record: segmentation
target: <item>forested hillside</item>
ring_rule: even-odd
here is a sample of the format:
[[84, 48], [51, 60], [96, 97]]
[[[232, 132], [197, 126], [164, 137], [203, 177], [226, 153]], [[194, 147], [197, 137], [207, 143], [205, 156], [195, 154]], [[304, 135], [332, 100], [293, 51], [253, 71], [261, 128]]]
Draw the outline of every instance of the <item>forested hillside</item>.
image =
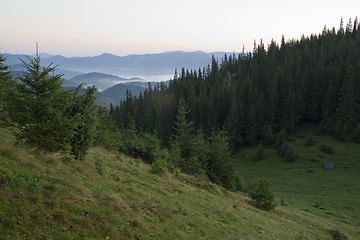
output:
[[273, 42], [266, 48], [261, 40], [259, 44], [254, 43], [254, 49], [252, 53], [244, 53], [236, 55], [225, 56], [220, 63], [213, 58], [212, 64], [202, 69], [195, 70], [183, 69], [175, 75], [169, 86], [161, 84], [149, 89], [138, 97], [129, 97], [120, 104], [111, 109], [112, 116], [120, 127], [127, 127], [134, 122], [137, 128], [149, 132], [156, 132], [164, 145], [169, 146], [172, 134], [176, 134], [174, 122], [178, 111], [180, 100], [184, 100], [188, 112], [187, 119], [197, 129], [201, 129], [205, 136], [209, 136], [215, 130], [225, 130], [233, 146], [241, 144], [253, 144], [261, 141], [265, 144], [270, 144], [274, 141], [274, 137], [282, 128], [291, 131], [299, 124], [306, 121], [319, 123], [319, 132], [333, 135], [344, 141], [359, 141], [360, 65], [360, 30], [357, 18], [354, 22], [350, 20], [344, 28], [342, 20], [338, 30], [324, 28], [321, 34], [288, 41], [283, 38], [280, 44]]

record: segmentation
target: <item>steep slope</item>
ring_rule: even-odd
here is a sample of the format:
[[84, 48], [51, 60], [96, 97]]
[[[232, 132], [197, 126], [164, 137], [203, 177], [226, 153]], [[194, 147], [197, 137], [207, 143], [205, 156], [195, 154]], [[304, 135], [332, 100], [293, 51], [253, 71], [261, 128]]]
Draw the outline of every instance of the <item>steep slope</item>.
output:
[[279, 206], [272, 212], [265, 212], [254, 208], [246, 203], [246, 197], [241, 194], [230, 192], [214, 184], [181, 174], [176, 176], [169, 173], [163, 176], [153, 175], [149, 166], [137, 160], [99, 148], [93, 148], [85, 161], [66, 161], [60, 154], [43, 152], [23, 146], [14, 145], [11, 132], [0, 128], [0, 225], [1, 239], [326, 239], [330, 238], [329, 229], [340, 229], [352, 237], [353, 230], [345, 224], [337, 223], [297, 209], [291, 206]]

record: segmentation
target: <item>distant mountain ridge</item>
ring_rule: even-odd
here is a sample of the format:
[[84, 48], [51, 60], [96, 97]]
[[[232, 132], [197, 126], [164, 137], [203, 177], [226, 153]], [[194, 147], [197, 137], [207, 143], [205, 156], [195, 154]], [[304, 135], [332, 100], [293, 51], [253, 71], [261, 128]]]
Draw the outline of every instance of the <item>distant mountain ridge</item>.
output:
[[[41, 61], [41, 66], [47, 66], [52, 63], [57, 66], [55, 74], [63, 74], [63, 88], [73, 88], [82, 83], [89, 85], [94, 85], [100, 90], [96, 93], [98, 104], [107, 106], [111, 103], [118, 103], [125, 98], [126, 90], [129, 89], [134, 97], [147, 88], [147, 82], [168, 81], [174, 73], [176, 69], [181, 70], [181, 68], [190, 69], [197, 69], [205, 67], [210, 64], [213, 56], [219, 61], [226, 54], [234, 54], [227, 52], [219, 52], [207, 53], [200, 51], [187, 52], [181, 51], [171, 51], [169, 52], [150, 54], [144, 54], [140, 55], [134, 54], [122, 57], [107, 53], [91, 57], [66, 57], [59, 55], [53, 55], [45, 53], [40, 53]], [[15, 79], [22, 74], [23, 68], [21, 60], [28, 61], [28, 55], [20, 54], [2, 54], [6, 59], [5, 64], [9, 65]], [[140, 77], [126, 78], [123, 76], [142, 76]]]
[[[158, 75], [170, 75], [174, 73], [175, 68], [180, 69], [183, 67], [187, 69], [195, 69], [202, 68], [211, 63], [211, 57], [213, 54], [216, 59], [221, 59], [226, 54], [233, 54], [228, 52], [217, 52], [207, 53], [200, 51], [187, 52], [181, 51], [172, 51], [161, 53], [136, 55], [136, 54], [124, 56], [117, 56], [109, 53], [105, 53], [97, 56], [89, 57], [66, 57], [59, 55], [54, 56], [49, 54], [43, 53], [41, 54], [44, 56], [41, 60], [42, 65], [47, 65], [51, 63], [58, 65], [62, 69], [85, 73], [92, 72], [100, 72], [124, 76]], [[6, 59], [6, 64], [15, 65], [21, 63], [20, 59], [27, 60], [27, 55], [15, 54], [3, 54]]]
[[67, 80], [64, 80], [64, 86], [67, 87], [72, 87], [77, 86], [82, 83], [86, 83], [88, 85], [94, 85], [101, 91], [106, 89], [117, 84], [125, 82], [138, 81], [142, 79], [138, 78], [133, 78], [129, 79], [116, 76], [115, 75], [96, 72], [90, 72], [92, 73], [87, 73], [78, 75]]

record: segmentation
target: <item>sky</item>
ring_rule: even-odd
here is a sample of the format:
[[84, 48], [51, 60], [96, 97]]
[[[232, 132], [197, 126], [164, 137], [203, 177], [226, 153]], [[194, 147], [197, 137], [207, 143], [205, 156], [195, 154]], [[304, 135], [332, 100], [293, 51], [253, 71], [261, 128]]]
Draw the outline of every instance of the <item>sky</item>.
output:
[[71, 57], [76, 56], [95, 56], [104, 53], [110, 53], [121, 56], [132, 54], [157, 53], [176, 50], [214, 52], [218, 51], [241, 52], [244, 45], [246, 51], [251, 51], [255, 40], [259, 43], [262, 38], [265, 46], [273, 39], [279, 43], [283, 34], [286, 39], [299, 39], [303, 34], [307, 36], [320, 33], [325, 26], [338, 29], [342, 16], [345, 23], [350, 19], [354, 20], [356, 16], [360, 15], [360, 0], [354, 0], [320, 1], [310, 0], [295, 1], [287, 0], [255, 0], [251, 1], [235, 0], [0, 0], [0, 53], [27, 54], [35, 54], [35, 44], [39, 42], [39, 51]]

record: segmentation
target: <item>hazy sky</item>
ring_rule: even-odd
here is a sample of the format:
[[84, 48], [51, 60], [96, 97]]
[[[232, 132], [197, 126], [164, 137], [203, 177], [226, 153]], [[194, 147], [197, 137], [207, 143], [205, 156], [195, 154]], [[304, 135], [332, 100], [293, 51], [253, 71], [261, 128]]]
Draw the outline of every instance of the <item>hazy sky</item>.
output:
[[269, 44], [272, 38], [279, 42], [283, 33], [286, 39], [293, 38], [300, 38], [302, 34], [320, 33], [324, 26], [338, 28], [342, 16], [346, 24], [350, 16], [353, 20], [358, 14], [360, 18], [360, 0], [354, 0], [319, 1], [313, 0], [292, 1], [288, 0], [256, 0], [252, 1], [234, 0], [0, 0], [0, 46], [2, 53], [18, 53], [33, 54], [35, 50], [35, 42], [39, 43], [40, 51], [68, 56], [93, 56], [106, 52], [118, 55], [152, 53], [176, 50], [192, 51], [199, 50], [208, 52], [219, 51], [230, 51], [240, 52], [243, 44], [247, 50], [251, 50], [255, 39], [258, 43], [262, 38], [265, 44]]

